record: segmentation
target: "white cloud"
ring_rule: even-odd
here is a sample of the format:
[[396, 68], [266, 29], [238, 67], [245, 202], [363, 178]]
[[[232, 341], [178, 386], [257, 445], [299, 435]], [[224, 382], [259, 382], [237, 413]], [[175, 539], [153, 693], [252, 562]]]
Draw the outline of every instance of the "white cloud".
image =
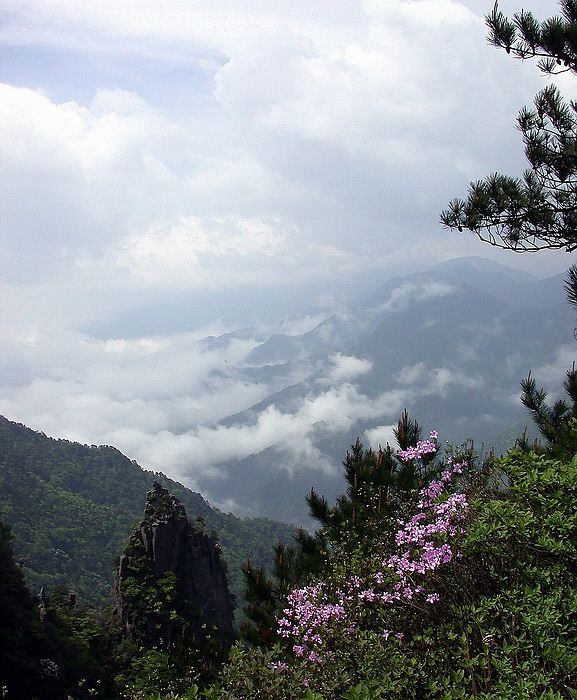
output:
[[451, 285], [431, 281], [427, 281], [422, 283], [404, 282], [393, 290], [388, 300], [381, 305], [381, 310], [388, 309], [395, 312], [402, 311], [415, 302], [421, 302], [436, 298], [441, 298], [456, 292], [457, 288]]
[[9, 258], [4, 279], [27, 282], [53, 278], [56, 272], [70, 271], [85, 256], [103, 256], [112, 243], [121, 239], [147, 220], [155, 209], [168, 206], [179, 186], [169, 167], [172, 154], [177, 150], [178, 128], [162, 120], [137, 96], [110, 91], [98, 93], [91, 109], [75, 103], [55, 104], [38, 91], [2, 85], [0, 89], [0, 102], [3, 106], [0, 118], [4, 134], [2, 201], [3, 205], [2, 244]]
[[471, 390], [483, 388], [483, 379], [479, 376], [473, 376], [463, 371], [444, 367], [436, 368], [429, 372], [430, 384], [429, 384], [431, 393], [442, 396], [446, 395], [448, 391], [452, 386], [457, 385]]
[[[485, 45], [480, 14], [449, 0], [378, 3], [271, 3], [151, 3], [141, 6], [129, 1], [83, 5], [63, 0], [6, 4], [8, 16], [2, 39], [11, 47], [56, 45], [93, 60], [111, 55], [119, 60], [118, 73], [92, 76], [92, 97], [60, 101], [39, 89], [31, 67], [28, 88], [2, 87], [4, 141], [3, 220], [6, 269], [3, 279], [29, 283], [57, 277], [69, 279], [76, 295], [89, 285], [114, 285], [120, 303], [119, 287], [272, 284], [281, 276], [298, 286], [306, 277], [331, 278], [426, 254], [429, 245], [441, 259], [450, 240], [455, 254], [476, 244], [435, 229], [439, 209], [464, 181], [455, 172], [455, 162], [468, 161], [472, 178], [514, 153], [514, 113], [540, 79], [520, 64], [511, 66], [512, 80], [501, 68], [513, 62]], [[169, 83], [180, 94], [190, 91], [185, 108], [161, 89], [147, 91], [147, 97], [113, 83], [147, 85], [136, 80], [140, 65], [127, 62], [126, 53], [167, 68], [168, 75], [202, 62], [211, 75], [201, 84]], [[69, 92], [85, 95], [87, 79], [83, 75], [82, 88], [71, 79]], [[205, 261], [216, 250], [219, 261]], [[160, 80], [152, 71], [150, 85]], [[483, 117], [491, 112], [489, 129]]]
[[394, 447], [396, 444], [394, 433], [394, 429], [396, 429], [396, 424], [391, 424], [389, 425], [379, 425], [372, 429], [365, 431], [365, 436], [368, 446], [375, 450], [377, 450], [382, 447], [384, 449], [389, 444]]
[[411, 385], [422, 381], [425, 370], [425, 362], [420, 362], [414, 365], [408, 365], [402, 368], [397, 377], [397, 382], [401, 384], [407, 384]]
[[369, 372], [372, 368], [373, 364], [370, 360], [358, 358], [354, 356], [348, 356], [338, 353], [330, 356], [329, 360], [332, 364], [328, 373], [321, 381], [328, 384], [334, 385], [345, 381], [349, 381]]
[[[392, 427], [403, 408], [426, 396], [446, 396], [455, 385], [475, 392], [482, 388], [482, 379], [451, 367], [428, 367], [425, 361], [403, 367], [396, 377], [397, 387], [369, 397], [355, 382], [372, 369], [371, 362], [353, 355], [333, 354], [323, 373], [316, 363], [314, 376], [322, 372], [310, 393], [285, 404], [272, 404], [257, 412], [251, 411], [236, 420], [218, 421], [244, 411], [282, 389], [305, 379], [313, 370], [313, 364], [263, 369], [261, 376], [245, 372], [250, 369], [249, 354], [262, 340], [263, 330], [239, 338], [229, 337], [206, 343], [191, 333], [130, 339], [98, 340], [74, 332], [34, 333], [3, 340], [2, 357], [12, 379], [3, 386], [0, 413], [52, 435], [89, 443], [113, 444], [148, 469], [160, 470], [193, 487], [204, 478], [219, 479], [219, 463], [234, 459], [241, 459], [275, 446], [287, 456], [276, 466], [333, 473], [336, 466], [323, 454], [315, 441], [350, 432], [361, 420], [377, 424], [364, 433], [369, 446], [393, 444]], [[573, 347], [562, 347], [553, 362], [534, 371], [539, 381], [559, 380], [559, 367], [567, 367]]]
[[396, 378], [397, 383], [409, 387], [421, 394], [430, 394], [445, 397], [450, 389], [457, 386], [473, 390], [483, 388], [483, 378], [466, 372], [457, 368], [441, 367], [428, 367], [426, 362], [420, 362], [413, 365], [408, 365], [402, 368]]
[[0, 403], [0, 413], [50, 434], [86, 443], [113, 444], [147, 468], [158, 469], [192, 484], [202, 476], [217, 476], [215, 465], [230, 459], [241, 458], [278, 444], [295, 456], [294, 464], [303, 468], [312, 462], [322, 471], [335, 469], [313, 444], [318, 429], [331, 435], [346, 430], [359, 420], [393, 415], [399, 412], [408, 395], [402, 391], [390, 391], [371, 399], [359, 392], [349, 381], [370, 370], [370, 363], [354, 357], [335, 355], [326, 374], [338, 383], [317, 394], [307, 396], [290, 410], [270, 405], [249, 422], [230, 425], [215, 424], [221, 419], [250, 407], [281, 388], [305, 378], [298, 368], [261, 381], [245, 378], [241, 368], [248, 354], [259, 341], [255, 339], [232, 340], [209, 350], [191, 334], [162, 337], [97, 341], [78, 334], [68, 334], [51, 337], [30, 336], [5, 344], [4, 358], [13, 365], [12, 376], [16, 379], [12, 385], [5, 385]]
[[[488, 9], [475, 0], [361, 1], [189, 0], [122, 0], [80, 3], [75, 0], [3, 0], [3, 69], [7, 83], [0, 86], [0, 117], [3, 133], [1, 202], [3, 363], [5, 378], [0, 411], [49, 433], [84, 441], [114, 443], [146, 465], [180, 474], [210, 471], [219, 460], [246, 455], [280, 440], [286, 448], [315, 456], [314, 429], [345, 430], [361, 417], [387, 423], [415, 391], [442, 391], [455, 382], [475, 389], [477, 380], [441, 367], [426, 376], [419, 365], [402, 369], [397, 390], [369, 400], [353, 383], [371, 368], [365, 359], [336, 353], [326, 373], [324, 391], [287, 411], [269, 407], [249, 425], [213, 427], [220, 420], [303, 378], [303, 367], [253, 383], [242, 374], [243, 360], [261, 338], [240, 339], [208, 352], [193, 334], [167, 335], [152, 324], [155, 304], [182, 318], [180, 327], [198, 327], [193, 314], [170, 306], [174, 290], [196, 292], [215, 330], [220, 325], [215, 294], [227, 290], [242, 309], [248, 290], [256, 288], [263, 307], [274, 304], [271, 289], [300, 308], [317, 303], [317, 295], [372, 291], [377, 274], [461, 255], [500, 256], [470, 236], [441, 231], [438, 213], [470, 180], [495, 170], [519, 172], [525, 167], [514, 115], [544, 83], [537, 70], [485, 45], [482, 15]], [[389, 310], [453, 293], [452, 287], [426, 283], [402, 285], [387, 302]], [[567, 263], [560, 253], [515, 263], [558, 272]], [[310, 328], [322, 317], [312, 310], [280, 329], [291, 334]], [[120, 328], [139, 308], [154, 330]], [[87, 329], [108, 324], [121, 339], [93, 339]], [[519, 9], [513, 0], [504, 0], [504, 11]]]
[[157, 226], [143, 234], [133, 236], [123, 244], [122, 249], [116, 260], [116, 264], [129, 270], [132, 276], [144, 282], [164, 286], [168, 278], [175, 287], [183, 287], [215, 284], [221, 286], [228, 281], [221, 275], [215, 274], [214, 265], [199, 265], [203, 260], [228, 256], [236, 258], [241, 265], [243, 258], [251, 255], [268, 258], [276, 254], [283, 246], [285, 237], [278, 221], [267, 221], [256, 218], [243, 219], [239, 217], [230, 216], [218, 218], [205, 222], [196, 217], [182, 217], [178, 222], [163, 229]]
[[[4, 387], [0, 409], [5, 415], [31, 421], [33, 426], [51, 433], [87, 442], [99, 440], [110, 444], [112, 434], [117, 426], [154, 432], [166, 429], [177, 432], [197, 423], [210, 423], [259, 401], [278, 387], [273, 378], [264, 384], [245, 379], [233, 370], [254, 346], [255, 340], [233, 340], [219, 350], [209, 350], [197, 344], [195, 336], [186, 334], [164, 338], [105, 341], [95, 341], [79, 335], [69, 333], [52, 336], [23, 338], [21, 342], [4, 342], [3, 360], [10, 363], [14, 382]], [[302, 377], [298, 374], [284, 379], [289, 382]]]

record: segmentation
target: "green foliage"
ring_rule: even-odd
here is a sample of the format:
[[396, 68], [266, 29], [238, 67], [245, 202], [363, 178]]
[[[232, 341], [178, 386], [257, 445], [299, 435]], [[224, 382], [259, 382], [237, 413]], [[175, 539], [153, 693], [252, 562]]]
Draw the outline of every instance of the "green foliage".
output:
[[[405, 463], [396, 457], [395, 450], [389, 445], [375, 453], [372, 449], [366, 450], [358, 439], [348, 452], [343, 463], [347, 489], [346, 494], [340, 497], [334, 507], [329, 507], [325, 499], [312, 491], [307, 500], [312, 517], [318, 521], [324, 549], [330, 550], [331, 543], [338, 543], [339, 547], [350, 550], [358, 548], [375, 529], [391, 530], [391, 518], [396, 515], [403, 504], [411, 500], [415, 489], [429, 473], [435, 454], [430, 454], [417, 463], [412, 460]], [[420, 441], [421, 431], [418, 423], [409, 419], [405, 410], [394, 432], [400, 450], [404, 450]]]
[[[542, 389], [537, 389], [535, 381], [530, 374], [521, 384], [523, 392], [521, 399], [523, 404], [529, 409], [536, 424], [546, 442], [546, 446], [532, 445], [533, 450], [545, 452], [548, 456], [560, 458], [570, 458], [577, 453], [577, 371], [574, 365], [571, 370], [567, 370], [564, 386], [568, 401], [558, 400], [551, 407], [547, 403], [547, 393]], [[530, 447], [523, 437], [518, 442], [519, 447], [526, 450]]]
[[577, 307], [577, 264], [573, 264], [569, 269], [566, 277], [564, 281], [564, 287], [567, 297], [569, 303], [573, 306]]
[[577, 684], [577, 459], [567, 463], [546, 459], [533, 453], [512, 453], [498, 465], [511, 481], [508, 493], [477, 503], [478, 514], [471, 524], [463, 548], [465, 558], [463, 565], [482, 564], [483, 578], [470, 592], [476, 597], [461, 610], [468, 616], [468, 625], [463, 625], [470, 648], [470, 668], [464, 678], [475, 679], [484, 692], [513, 697], [522, 690], [529, 697], [541, 697], [549, 691], [556, 697], [570, 697], [567, 690]]
[[51, 601], [44, 601], [42, 615], [40, 615], [39, 601], [31, 597], [25, 586], [23, 576], [12, 557], [9, 528], [0, 524], [0, 686], [6, 699], [31, 698], [51, 700], [64, 700], [71, 695], [77, 698], [113, 698], [109, 661], [102, 614], [90, 608], [76, 605], [65, 588], [56, 591]]
[[342, 695], [343, 700], [375, 700], [385, 697], [381, 694], [385, 692], [385, 688], [378, 682], [367, 682], [369, 683], [361, 682], [349, 691]]
[[279, 606], [293, 588], [304, 583], [312, 573], [320, 574], [325, 569], [327, 557], [327, 540], [319, 532], [311, 536], [300, 528], [295, 535], [295, 546], [286, 546], [280, 540], [274, 548], [275, 557], [271, 577], [268, 577], [263, 566], [255, 567], [248, 561], [244, 569], [246, 587], [244, 594], [246, 604], [244, 608], [245, 619], [242, 626], [242, 637], [251, 644], [273, 646], [279, 639], [276, 630], [276, 615], [279, 611]]
[[[320, 665], [293, 654], [281, 642], [270, 649], [236, 647], [222, 678], [222, 698], [239, 700], [265, 697], [271, 700], [300, 700], [308, 683], [309, 698], [317, 695], [325, 700], [390, 697], [419, 698], [572, 698], [577, 684], [577, 460], [555, 460], [535, 453], [513, 452], [496, 463], [482, 484], [476, 473], [463, 484], [467, 489], [473, 510], [460, 544], [461, 557], [433, 573], [432, 587], [442, 594], [439, 603], [425, 607], [408, 602], [391, 606], [377, 603], [358, 608], [355, 634], [343, 623], [342, 631], [332, 638], [332, 662]], [[380, 564], [387, 541], [377, 529], [371, 532], [372, 557], [366, 557], [371, 547], [359, 547], [356, 553], [332, 557], [330, 568], [322, 575], [326, 587], [356, 576], [363, 579]], [[495, 485], [501, 480], [508, 484], [506, 490]]]
[[76, 698], [84, 698], [93, 697], [106, 699], [114, 696], [114, 666], [110, 630], [111, 610], [98, 611], [88, 606], [76, 603], [60, 605], [57, 597], [51, 597], [43, 623], [44, 630], [51, 640], [54, 646], [53, 658], [59, 669], [60, 677], [64, 682], [68, 693]]
[[569, 71], [577, 71], [577, 4], [576, 0], [560, 0], [562, 16], [554, 16], [542, 22], [538, 21], [531, 12], [524, 10], [515, 14], [512, 22], [499, 11], [496, 1], [493, 12], [485, 19], [490, 30], [489, 40], [493, 45], [500, 47], [522, 60], [533, 58], [539, 58], [539, 67], [543, 72], [551, 74]]
[[126, 574], [122, 581], [120, 593], [121, 593], [126, 616], [130, 621], [132, 638], [139, 644], [149, 645], [163, 638], [168, 647], [172, 646], [188, 623], [180, 613], [180, 604], [177, 587], [178, 582], [176, 574], [172, 571], [167, 571], [161, 576], [154, 576], [151, 567], [151, 563], [142, 543], [138, 538], [132, 537], [124, 552], [128, 562]]
[[[532, 251], [545, 248], [575, 250], [577, 245], [577, 104], [565, 103], [556, 87], [551, 85], [543, 89], [534, 99], [534, 109], [522, 109], [516, 121], [521, 132], [529, 165], [522, 180], [497, 173], [470, 185], [467, 200], [455, 199], [441, 215], [441, 221], [447, 228], [471, 230], [482, 240], [495, 246], [518, 251]], [[523, 11], [515, 16], [511, 23], [496, 7], [487, 18], [491, 42], [522, 59], [541, 56], [539, 67], [547, 73], [566, 71], [577, 73], [577, 0], [561, 0], [563, 17], [554, 17], [540, 24], [530, 12]]]
[[11, 525], [14, 535], [14, 549], [31, 590], [38, 591], [42, 585], [51, 590], [60, 585], [70, 586], [81, 600], [96, 606], [109, 604], [113, 583], [114, 561], [142, 514], [144, 495], [154, 480], [159, 481], [178, 497], [188, 513], [204, 517], [207, 528], [218, 533], [224, 557], [228, 563], [231, 591], [241, 600], [244, 586], [242, 568], [248, 557], [256, 564], [273, 565], [272, 545], [280, 539], [289, 540], [294, 531], [293, 527], [265, 519], [241, 519], [210, 507], [201, 496], [162, 475], [145, 471], [114, 448], [81, 445], [64, 440], [56, 440], [0, 417], [0, 518]]
[[43, 647], [42, 630], [36, 612], [36, 607], [33, 600], [25, 586], [24, 579], [20, 570], [14, 562], [10, 541], [12, 536], [9, 527], [0, 523], [0, 686], [7, 690], [8, 696], [21, 697], [31, 696], [34, 688], [41, 680], [40, 669], [40, 659], [43, 655]]
[[172, 694], [179, 695], [198, 678], [194, 673], [188, 674], [178, 667], [171, 655], [166, 651], [154, 647], [150, 649], [141, 649], [133, 656], [129, 668], [116, 676], [116, 685], [121, 688], [121, 696], [129, 698], [148, 696], [154, 694], [158, 696]]
[[454, 199], [440, 216], [444, 227], [460, 230], [467, 229], [475, 233], [482, 240], [498, 247], [520, 251], [530, 251], [544, 248], [573, 250], [577, 249], [577, 120], [575, 104], [565, 105], [556, 86], [547, 86], [536, 96], [534, 110], [522, 109], [517, 121], [523, 136], [525, 151], [530, 167], [520, 179], [496, 173], [470, 185], [467, 199]]

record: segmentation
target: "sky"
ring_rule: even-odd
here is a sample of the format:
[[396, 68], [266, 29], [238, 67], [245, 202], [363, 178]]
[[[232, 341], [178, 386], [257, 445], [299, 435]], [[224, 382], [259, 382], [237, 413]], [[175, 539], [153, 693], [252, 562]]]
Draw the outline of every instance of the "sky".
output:
[[[496, 170], [518, 176], [526, 166], [514, 117], [548, 81], [533, 64], [520, 62], [487, 44], [483, 15], [492, 9], [493, 0], [290, 0], [99, 0], [0, 0], [1, 239], [1, 413], [49, 434], [87, 442], [116, 444], [147, 466], [162, 467], [162, 458], [148, 460], [155, 444], [174, 444], [181, 432], [251, 405], [271, 388], [213, 378], [215, 366], [242, 361], [260, 332], [263, 337], [280, 320], [290, 332], [313, 326], [323, 310], [371, 292], [386, 276], [460, 256], [478, 255], [514, 265], [543, 278], [568, 268], [568, 254], [555, 252], [521, 256], [489, 248], [471, 235], [442, 230], [438, 214], [453, 197], [464, 195], [468, 183]], [[247, 325], [258, 327], [250, 339], [234, 341], [224, 353], [206, 352], [196, 340]], [[557, 2], [503, 0], [499, 7], [509, 15], [525, 6], [543, 19], [557, 11]], [[574, 85], [567, 76], [555, 80], [566, 95], [575, 97]]]

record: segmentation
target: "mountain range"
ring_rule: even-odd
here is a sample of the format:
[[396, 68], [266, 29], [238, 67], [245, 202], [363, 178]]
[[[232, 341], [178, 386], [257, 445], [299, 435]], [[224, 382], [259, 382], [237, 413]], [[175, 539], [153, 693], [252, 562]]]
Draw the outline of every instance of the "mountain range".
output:
[[[438, 429], [441, 439], [455, 444], [470, 439], [503, 452], [531, 421], [519, 400], [520, 382], [531, 370], [537, 381], [559, 394], [565, 370], [576, 353], [572, 333], [574, 318], [563, 292], [563, 274], [542, 280], [516, 269], [481, 258], [461, 258], [385, 281], [371, 296], [322, 320], [313, 328], [301, 334], [275, 334], [257, 343], [236, 367], [227, 367], [227, 373], [236, 372], [240, 381], [277, 387], [266, 398], [239, 412], [231, 413], [211, 426], [214, 436], [223, 438], [254, 436], [254, 451], [241, 458], [224, 460], [195, 478], [197, 487], [210, 501], [241, 514], [265, 516], [309, 526], [305, 497], [312, 487], [332, 499], [342, 492], [341, 462], [349, 445], [359, 436], [365, 445], [394, 444], [392, 430], [403, 408], [427, 430]], [[216, 349], [241, 338], [256, 336], [249, 328], [201, 341], [207, 348]], [[196, 474], [196, 464], [189, 467]]]
[[[520, 270], [481, 258], [461, 258], [388, 278], [367, 297], [329, 314], [313, 308], [300, 316], [278, 320], [275, 332], [259, 327], [242, 328], [222, 335], [202, 337], [185, 334], [132, 341], [110, 338], [95, 365], [85, 371], [81, 360], [66, 370], [62, 362], [46, 382], [63, 407], [50, 413], [51, 427], [42, 427], [43, 406], [34, 414], [34, 382], [11, 394], [23, 403], [13, 402], [23, 423], [30, 414], [37, 430], [55, 430], [64, 436], [80, 434], [85, 442], [105, 441], [120, 448], [128, 466], [135, 456], [148, 473], [133, 464], [117, 488], [122, 494], [127, 478], [135, 484], [122, 524], [123, 532], [134, 524], [153, 473], [163, 472], [203, 496], [189, 503], [177, 493], [192, 517], [205, 510], [218, 533], [244, 529], [240, 517], [261, 518], [312, 528], [305, 499], [312, 487], [332, 501], [345, 490], [341, 466], [348, 447], [359, 437], [366, 447], [394, 444], [393, 429], [404, 408], [422, 426], [424, 435], [436, 428], [442, 442], [458, 443], [473, 438], [477, 446], [504, 452], [532, 421], [519, 400], [520, 383], [529, 373], [555, 397], [560, 396], [565, 372], [575, 358], [574, 314], [564, 295], [563, 274], [543, 280]], [[97, 462], [109, 494], [115, 492], [118, 473], [105, 471], [118, 460], [112, 447], [90, 448], [85, 460]], [[63, 477], [67, 491], [75, 484], [57, 473], [33, 476], [33, 485], [23, 482], [21, 492], [44, 493], [44, 480], [54, 488]], [[99, 420], [90, 422], [85, 411], [71, 410], [84, 401]], [[94, 424], [106, 428], [94, 437], [89, 428]], [[104, 495], [97, 508], [110, 507]], [[85, 489], [80, 497], [94, 501]], [[71, 472], [78, 481], [78, 465]]]

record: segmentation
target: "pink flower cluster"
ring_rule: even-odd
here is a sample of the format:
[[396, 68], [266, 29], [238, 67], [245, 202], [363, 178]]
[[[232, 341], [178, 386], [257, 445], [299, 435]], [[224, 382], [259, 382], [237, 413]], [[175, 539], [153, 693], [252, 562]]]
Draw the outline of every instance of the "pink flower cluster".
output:
[[421, 458], [424, 454], [433, 454], [437, 452], [437, 439], [438, 435], [437, 431], [432, 431], [431, 430], [429, 440], [419, 441], [416, 446], [409, 447], [407, 450], [397, 450], [397, 456], [404, 461]]
[[[441, 599], [437, 593], [425, 593], [425, 586], [415, 580], [416, 575], [424, 576], [460, 556], [450, 541], [464, 532], [462, 524], [468, 513], [469, 505], [464, 494], [447, 494], [446, 489], [455, 476], [461, 473], [464, 465], [449, 460], [439, 479], [432, 481], [419, 493], [418, 512], [407, 521], [398, 521], [399, 528], [394, 536], [398, 551], [382, 560], [381, 569], [368, 577], [369, 588], [357, 575], [341, 582], [340, 587], [330, 596], [323, 582], [292, 591], [287, 598], [287, 608], [283, 610], [284, 617], [277, 620], [280, 635], [293, 640], [292, 649], [295, 655], [321, 664], [329, 648], [328, 641], [337, 629], [351, 636], [357, 628], [357, 623], [362, 617], [362, 608], [368, 604], [379, 603], [391, 604], [409, 602], [418, 596], [427, 603], [434, 604]], [[432, 431], [430, 440], [420, 442], [413, 448], [397, 453], [405, 460], [414, 459], [436, 451], [437, 432]], [[395, 579], [393, 586], [387, 588], [386, 584], [391, 578], [392, 573]], [[389, 631], [384, 631], [383, 638], [389, 638]], [[402, 632], [394, 636], [402, 640]]]
[[344, 620], [346, 616], [345, 609], [342, 604], [334, 604], [329, 601], [321, 583], [292, 591], [287, 598], [288, 607], [283, 610], [285, 617], [278, 619], [279, 634], [283, 637], [287, 638], [291, 637], [300, 643], [293, 644], [292, 650], [297, 657], [306, 657], [309, 661], [320, 662], [321, 658], [319, 654], [326, 638], [326, 631], [333, 623]]
[[[414, 595], [423, 592], [422, 586], [413, 584], [412, 574], [422, 575], [452, 561], [459, 553], [455, 551], [449, 540], [463, 533], [462, 522], [468, 513], [469, 505], [465, 495], [457, 493], [440, 500], [445, 488], [455, 475], [462, 472], [463, 464], [454, 464], [449, 457], [448, 463], [449, 469], [442, 472], [441, 479], [432, 481], [426, 488], [421, 491], [418, 504], [419, 512], [406, 522], [399, 521], [400, 527], [395, 536], [395, 541], [400, 551], [383, 561], [385, 567], [394, 571], [398, 578], [393, 590], [393, 600], [412, 599]], [[431, 594], [426, 597], [427, 602], [436, 603], [439, 598], [437, 594]]]

